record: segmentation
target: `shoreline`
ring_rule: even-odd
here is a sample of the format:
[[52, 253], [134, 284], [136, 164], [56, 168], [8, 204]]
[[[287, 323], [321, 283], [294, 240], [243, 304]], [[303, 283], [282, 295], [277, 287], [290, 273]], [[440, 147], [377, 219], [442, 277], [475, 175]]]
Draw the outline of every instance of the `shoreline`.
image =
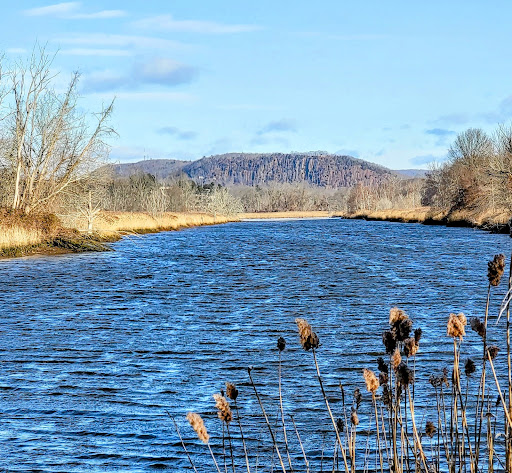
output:
[[275, 219], [298, 219], [333, 218], [352, 219], [372, 221], [384, 221], [402, 223], [417, 223], [425, 225], [440, 225], [450, 227], [460, 227], [475, 228], [493, 233], [510, 233], [510, 219], [512, 215], [504, 211], [497, 211], [493, 213], [478, 214], [464, 211], [448, 212], [436, 211], [428, 207], [419, 207], [411, 209], [398, 209], [371, 211], [360, 211], [351, 213], [322, 211], [280, 212], [245, 213], [240, 215], [240, 219], [247, 221], [252, 220]]
[[11, 246], [0, 247], [0, 260], [28, 256], [49, 256], [88, 252], [94, 252], [113, 251], [107, 243], [114, 243], [129, 235], [139, 235], [169, 231], [176, 231], [188, 228], [234, 222], [240, 221], [238, 217], [229, 217], [198, 212], [182, 213], [165, 213], [158, 215], [152, 215], [141, 212], [102, 212], [95, 222], [93, 233], [77, 230], [87, 226], [83, 220], [67, 221], [54, 235], [42, 237], [40, 241], [29, 244], [15, 243]]

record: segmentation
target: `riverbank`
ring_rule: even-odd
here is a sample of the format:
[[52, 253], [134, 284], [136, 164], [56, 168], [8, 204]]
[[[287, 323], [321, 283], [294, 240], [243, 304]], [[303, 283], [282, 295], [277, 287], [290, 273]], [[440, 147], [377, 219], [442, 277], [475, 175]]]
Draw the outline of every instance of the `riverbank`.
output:
[[465, 211], [443, 212], [427, 207], [419, 207], [408, 209], [394, 209], [384, 210], [348, 212], [306, 211], [247, 213], [241, 214], [240, 218], [245, 220], [258, 219], [316, 218], [326, 218], [333, 217], [351, 219], [359, 219], [375, 221], [386, 221], [408, 223], [419, 223], [429, 225], [439, 225], [477, 228], [497, 233], [508, 233], [510, 229], [509, 221], [512, 216], [509, 212], [502, 210], [491, 212], [477, 212]]
[[0, 220], [0, 258], [34, 255], [48, 255], [94, 251], [107, 251], [111, 248], [106, 244], [117, 241], [128, 234], [141, 234], [175, 230], [199, 226], [220, 224], [240, 220], [236, 217], [228, 217], [197, 212], [185, 213], [164, 213], [157, 215], [152, 215], [140, 212], [101, 212], [94, 221], [94, 231], [90, 233], [83, 230], [87, 228], [86, 219], [64, 219], [64, 223], [52, 215], [36, 215], [32, 216], [16, 215], [4, 211]]

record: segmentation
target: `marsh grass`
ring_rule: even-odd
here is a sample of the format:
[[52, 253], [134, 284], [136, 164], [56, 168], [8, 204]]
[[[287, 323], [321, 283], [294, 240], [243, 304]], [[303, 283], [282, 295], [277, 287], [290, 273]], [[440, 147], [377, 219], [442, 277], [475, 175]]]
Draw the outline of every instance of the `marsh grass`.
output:
[[[321, 374], [318, 360], [322, 350], [321, 337], [305, 319], [296, 319], [300, 346], [311, 355], [310, 361], [316, 373], [318, 387], [332, 425], [330, 437], [314, 448], [321, 452], [320, 469], [313, 469], [308, 452], [302, 441], [303, 437], [293, 417], [289, 416], [295, 436], [287, 435], [283, 405], [282, 358], [286, 353], [284, 339], [277, 340], [276, 365], [279, 384], [277, 413], [282, 416], [281, 422], [271, 422], [269, 405], [265, 407], [249, 369], [249, 384], [254, 390], [268, 432], [267, 443], [278, 456], [262, 467], [260, 455], [248, 452], [250, 445], [243, 440], [242, 418], [237, 415], [242, 437], [231, 436], [234, 445], [243, 444], [244, 457], [231, 455], [233, 471], [243, 463], [248, 471], [264, 471], [303, 472], [317, 471], [355, 473], [360, 472], [391, 472], [395, 473], [424, 472], [472, 473], [502, 471], [512, 472], [512, 415], [510, 351], [510, 315], [508, 299], [501, 305], [507, 316], [501, 324], [491, 323], [491, 301], [504, 273], [505, 263], [503, 255], [496, 255], [489, 265], [487, 299], [482, 311], [485, 315], [484, 321], [473, 317], [470, 324], [463, 313], [446, 314], [446, 333], [438, 334], [452, 351], [450, 367], [440, 367], [437, 373], [422, 373], [421, 358], [429, 356], [428, 346], [422, 346], [420, 329], [413, 330], [413, 322], [405, 312], [393, 307], [389, 315], [389, 329], [383, 333], [383, 355], [375, 360], [375, 366], [359, 366], [360, 382], [371, 397], [371, 401], [356, 389], [348, 402], [344, 387], [340, 383], [341, 403], [331, 404], [336, 389], [326, 384]], [[468, 344], [469, 330], [474, 331], [482, 349]], [[506, 353], [500, 353], [497, 346], [488, 343], [491, 338], [507, 348]], [[475, 362], [466, 357], [470, 353], [481, 352], [483, 357]], [[429, 382], [415, 385], [419, 373]], [[509, 273], [508, 288], [511, 293], [512, 279]], [[330, 450], [325, 447], [332, 441], [335, 447]], [[360, 412], [366, 425], [360, 424]], [[256, 456], [256, 463], [251, 467], [250, 463]], [[426, 397], [434, 401], [424, 404]]]

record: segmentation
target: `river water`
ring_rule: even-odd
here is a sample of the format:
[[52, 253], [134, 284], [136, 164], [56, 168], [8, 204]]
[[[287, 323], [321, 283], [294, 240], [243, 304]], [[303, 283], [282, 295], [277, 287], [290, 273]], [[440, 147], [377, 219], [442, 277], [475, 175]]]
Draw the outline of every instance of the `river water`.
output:
[[[189, 410], [199, 412], [206, 421], [214, 451], [219, 455], [222, 435], [211, 395], [223, 388], [225, 380], [236, 383], [240, 391], [239, 401], [253, 462], [259, 461], [259, 471], [268, 471], [270, 453], [268, 439], [247, 374], [247, 366], [253, 366], [253, 375], [272, 423], [277, 422], [277, 338], [282, 335], [288, 343], [283, 355], [284, 409], [295, 417], [309, 457], [319, 472], [323, 454], [331, 457], [334, 444], [310, 354], [300, 349], [294, 317], [307, 318], [320, 336], [319, 363], [335, 411], [340, 409], [339, 381], [349, 395], [357, 385], [363, 392], [363, 404], [370, 405], [360, 371], [365, 367], [376, 370], [376, 357], [383, 354], [381, 335], [386, 326], [390, 306], [401, 306], [424, 331], [418, 360], [418, 404], [429, 405], [432, 397], [420, 391], [421, 381], [444, 366], [452, 345], [445, 335], [448, 313], [462, 311], [468, 316], [483, 314], [487, 286], [486, 265], [495, 253], [510, 254], [511, 238], [470, 229], [337, 219], [243, 222], [128, 238], [113, 245], [115, 252], [0, 260], [0, 417], [0, 470], [73, 472], [92, 471], [191, 471], [167, 411], [175, 417], [201, 471], [214, 471], [205, 446], [200, 444], [184, 417]], [[475, 356], [479, 351], [468, 342], [464, 352]], [[496, 290], [494, 313], [505, 288]], [[361, 410], [361, 430], [370, 421]], [[240, 442], [235, 440], [235, 454], [241, 459]], [[291, 456], [301, 456], [295, 440]], [[477, 342], [476, 333], [466, 339]]]

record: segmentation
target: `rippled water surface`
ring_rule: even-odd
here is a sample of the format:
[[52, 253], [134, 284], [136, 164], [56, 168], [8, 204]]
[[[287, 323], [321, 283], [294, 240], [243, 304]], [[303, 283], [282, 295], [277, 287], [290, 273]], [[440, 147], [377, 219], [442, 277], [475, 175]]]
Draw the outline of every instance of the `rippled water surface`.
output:
[[[166, 410], [177, 419], [190, 451], [205, 452], [183, 417], [190, 409], [204, 416], [217, 452], [221, 435], [211, 396], [227, 381], [236, 382], [241, 393], [239, 401], [251, 449], [263, 462], [271, 454], [245, 368], [250, 365], [272, 422], [277, 410], [277, 338], [282, 335], [288, 342], [283, 358], [283, 386], [286, 412], [293, 413], [313, 462], [334, 447], [311, 359], [298, 345], [294, 317], [307, 317], [320, 336], [319, 360], [335, 409], [340, 405], [338, 382], [344, 383], [348, 392], [362, 384], [361, 368], [376, 368], [374, 359], [382, 353], [381, 332], [386, 327], [389, 308], [395, 304], [405, 309], [425, 333], [417, 363], [424, 367], [418, 378], [425, 378], [444, 361], [451, 346], [444, 333], [448, 313], [463, 311], [468, 315], [482, 315], [486, 292], [486, 261], [498, 252], [510, 253], [510, 238], [468, 229], [331, 219], [323, 220], [243, 222], [126, 239], [113, 245], [116, 252], [17, 259], [0, 261], [0, 370], [0, 467], [12, 471], [154, 471], [158, 469], [188, 471], [188, 463]], [[212, 471], [206, 455], [197, 460], [205, 463], [203, 471]]]

